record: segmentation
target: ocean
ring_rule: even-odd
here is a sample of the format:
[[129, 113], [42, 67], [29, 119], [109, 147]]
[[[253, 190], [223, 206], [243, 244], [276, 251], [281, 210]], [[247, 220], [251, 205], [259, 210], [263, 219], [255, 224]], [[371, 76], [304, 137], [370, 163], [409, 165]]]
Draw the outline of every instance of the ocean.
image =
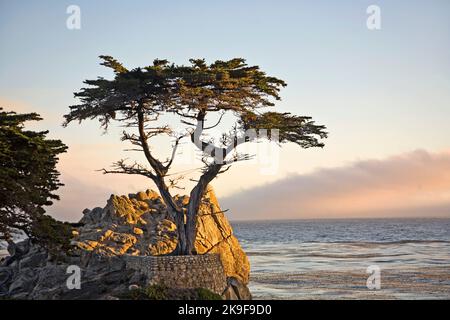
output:
[[[251, 263], [251, 278], [249, 286], [254, 298], [261, 299], [450, 299], [450, 219], [357, 219], [353, 220], [312, 220], [232, 222], [234, 231]], [[374, 274], [374, 269], [379, 270], [379, 286], [375, 288], [371, 285], [367, 286], [368, 277]], [[375, 283], [373, 277], [370, 283]]]

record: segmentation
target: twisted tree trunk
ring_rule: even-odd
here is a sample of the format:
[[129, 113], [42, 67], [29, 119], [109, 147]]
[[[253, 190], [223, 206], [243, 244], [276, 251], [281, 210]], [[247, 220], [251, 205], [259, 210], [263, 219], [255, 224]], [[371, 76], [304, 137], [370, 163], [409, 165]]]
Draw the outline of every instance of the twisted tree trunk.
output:
[[174, 252], [175, 254], [180, 255], [186, 254], [186, 239], [185, 216], [184, 209], [177, 206], [174, 201], [168, 189], [163, 180], [157, 180], [155, 182], [162, 198], [165, 203], [170, 216], [176, 225], [178, 241], [177, 246]]
[[177, 254], [186, 254], [187, 248], [186, 233], [184, 213], [184, 210], [177, 205], [174, 200], [165, 181], [165, 177], [167, 173], [170, 163], [166, 167], [158, 160], [152, 156], [147, 141], [147, 136], [145, 132], [145, 120], [142, 108], [138, 109], [138, 128], [141, 145], [147, 160], [155, 172], [155, 174], [150, 174], [149, 176], [155, 183], [167, 207], [167, 209], [177, 228], [178, 238], [178, 243], [175, 252]]
[[187, 212], [186, 231], [186, 249], [184, 253], [188, 255], [195, 254], [195, 242], [197, 231], [197, 218], [200, 205], [208, 185], [218, 174], [220, 170], [223, 166], [223, 164], [211, 164], [208, 168], [202, 175], [199, 180], [197, 184], [191, 191], [188, 206]]

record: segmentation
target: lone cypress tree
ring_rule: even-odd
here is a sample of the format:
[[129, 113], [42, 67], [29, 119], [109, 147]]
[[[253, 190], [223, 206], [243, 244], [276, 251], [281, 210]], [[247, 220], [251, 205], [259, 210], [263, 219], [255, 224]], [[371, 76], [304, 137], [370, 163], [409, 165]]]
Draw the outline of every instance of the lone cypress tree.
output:
[[[274, 106], [274, 101], [280, 100], [279, 90], [286, 85], [284, 81], [267, 75], [256, 66], [248, 66], [243, 59], [238, 58], [227, 61], [217, 61], [209, 65], [203, 59], [191, 60], [188, 66], [171, 64], [166, 60], [155, 60], [151, 66], [129, 70], [111, 56], [100, 56], [103, 65], [113, 70], [116, 76], [111, 80], [100, 78], [84, 82], [91, 87], [82, 89], [74, 95], [81, 100], [81, 104], [71, 106], [69, 113], [65, 115], [65, 126], [73, 121], [98, 118], [102, 127], [107, 130], [109, 123], [114, 119], [130, 129], [136, 127], [138, 132], [123, 131], [122, 140], [131, 142], [143, 151], [150, 168], [138, 163], [128, 164], [123, 160], [116, 162], [113, 170], [104, 170], [104, 173], [137, 174], [150, 178], [158, 188], [177, 227], [179, 240], [177, 250], [179, 254], [194, 254], [197, 215], [201, 201], [209, 183], [216, 177], [227, 170], [232, 163], [250, 158], [248, 154], [239, 154], [236, 150], [237, 146], [256, 140], [258, 132], [264, 129], [277, 129], [277, 136], [269, 134], [264, 137], [279, 143], [292, 142], [303, 148], [316, 147], [324, 147], [320, 139], [328, 137], [324, 126], [316, 124], [308, 117], [270, 111], [263, 112], [258, 109]], [[190, 199], [186, 211], [174, 201], [169, 188], [175, 186], [176, 179], [170, 179], [169, 171], [175, 157], [180, 140], [186, 137], [201, 151], [204, 166], [199, 177], [190, 193]], [[175, 139], [170, 158], [164, 161], [156, 158], [149, 145], [149, 138], [167, 134]], [[230, 130], [223, 133], [218, 143], [206, 137], [206, 132], [220, 125], [225, 114], [230, 114], [236, 119]], [[181, 122], [189, 127], [184, 134], [177, 134], [172, 126], [160, 124], [159, 117], [164, 114], [173, 114], [178, 116]], [[210, 116], [218, 119], [212, 126], [204, 126]], [[248, 129], [253, 129], [256, 135], [247, 135]]]
[[55, 169], [58, 161], [58, 155], [66, 151], [67, 147], [59, 140], [46, 139], [47, 131], [37, 132], [25, 129], [24, 123], [28, 121], [37, 121], [42, 120], [37, 113], [19, 114], [4, 111], [0, 107], [0, 239], [11, 241], [11, 230], [23, 230], [30, 238], [45, 242], [52, 242], [50, 235], [43, 232], [43, 227], [48, 230], [58, 228], [59, 224], [52, 218], [45, 215], [44, 206], [51, 205], [53, 200], [59, 200], [59, 196], [53, 193], [62, 185], [59, 180], [59, 172]]

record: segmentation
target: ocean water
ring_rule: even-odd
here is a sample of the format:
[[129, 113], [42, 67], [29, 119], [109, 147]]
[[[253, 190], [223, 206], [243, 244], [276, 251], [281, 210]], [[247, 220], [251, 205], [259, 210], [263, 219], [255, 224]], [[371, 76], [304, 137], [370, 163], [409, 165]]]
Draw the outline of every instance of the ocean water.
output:
[[[251, 280], [249, 286], [255, 298], [266, 299], [450, 299], [450, 219], [378, 219], [370, 220], [361, 219], [357, 220], [305, 220], [285, 221], [233, 222], [234, 231], [251, 262]], [[367, 269], [370, 265], [380, 269], [380, 288], [371, 290], [367, 286], [367, 278], [371, 275]]]

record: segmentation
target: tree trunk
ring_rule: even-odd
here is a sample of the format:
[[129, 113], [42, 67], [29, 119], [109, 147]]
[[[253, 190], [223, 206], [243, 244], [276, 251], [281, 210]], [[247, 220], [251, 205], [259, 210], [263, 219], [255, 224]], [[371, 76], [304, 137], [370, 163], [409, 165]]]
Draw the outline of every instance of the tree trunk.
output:
[[178, 212], [170, 214], [175, 218], [173, 219], [177, 229], [177, 246], [175, 250], [174, 249], [174, 254], [179, 255], [184, 255], [186, 251], [186, 245], [187, 245], [186, 241], [185, 222], [184, 213], [182, 212]]
[[191, 190], [190, 197], [187, 211], [186, 232], [186, 249], [184, 254], [188, 255], [195, 254], [195, 242], [197, 231], [197, 217], [200, 205], [208, 184], [216, 177], [223, 165], [224, 164], [212, 164], [203, 174], [200, 178], [196, 186]]
[[175, 253], [181, 255], [185, 254], [187, 245], [186, 240], [186, 233], [184, 212], [183, 208], [178, 208], [173, 199], [169, 191], [162, 178], [158, 179], [160, 180], [155, 181], [161, 196], [167, 207], [167, 209], [176, 226], [177, 230], [178, 240], [177, 248], [175, 249]]
[[178, 240], [177, 248], [175, 250], [177, 254], [185, 254], [187, 245], [186, 240], [185, 221], [183, 208], [181, 208], [175, 203], [165, 182], [164, 178], [168, 170], [168, 167], [163, 166], [161, 162], [152, 156], [147, 141], [147, 136], [145, 132], [145, 119], [141, 104], [138, 113], [138, 126], [141, 145], [147, 160], [155, 172], [155, 174], [150, 176], [156, 185], [167, 207], [167, 209], [177, 228]]

